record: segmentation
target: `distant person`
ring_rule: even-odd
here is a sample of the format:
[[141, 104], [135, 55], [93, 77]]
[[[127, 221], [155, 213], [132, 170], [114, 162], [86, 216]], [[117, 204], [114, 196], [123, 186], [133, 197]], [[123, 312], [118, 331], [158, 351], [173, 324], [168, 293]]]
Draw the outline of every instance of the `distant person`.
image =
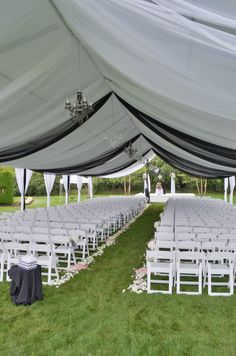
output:
[[150, 202], [150, 195], [148, 187], [146, 187], [145, 190], [145, 194], [147, 201], [148, 205]]
[[163, 195], [164, 193], [162, 186], [162, 185], [159, 181], [156, 185], [156, 189], [155, 194], [158, 195]]

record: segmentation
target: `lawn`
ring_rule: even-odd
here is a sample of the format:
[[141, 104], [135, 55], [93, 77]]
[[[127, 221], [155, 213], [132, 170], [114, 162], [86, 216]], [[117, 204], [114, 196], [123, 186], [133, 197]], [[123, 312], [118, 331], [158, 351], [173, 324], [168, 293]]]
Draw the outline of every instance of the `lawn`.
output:
[[130, 292], [121, 293], [132, 281], [133, 268], [142, 266], [146, 244], [153, 236], [153, 223], [157, 220], [163, 206], [159, 204], [152, 204], [136, 222], [132, 224], [130, 228], [118, 238], [117, 244], [106, 249], [104, 255], [96, 259], [89, 269], [83, 271], [72, 280], [59, 288], [51, 287], [44, 287], [45, 300], [30, 306], [14, 306], [10, 300], [8, 293], [9, 285], [5, 283], [0, 283], [0, 313], [1, 317], [0, 330], [0, 355], [134, 355], [195, 355], [209, 356], [236, 355], [236, 297], [210, 297], [204, 293], [202, 296], [160, 295], [134, 294]]
[[[34, 196], [33, 198], [33, 202], [29, 205], [26, 206], [26, 209], [29, 209], [41, 207], [46, 207], [47, 203], [47, 197], [45, 196]], [[0, 206], [0, 213], [3, 212], [8, 212], [20, 210], [20, 197], [14, 197], [14, 205], [12, 206]], [[61, 205], [65, 204], [65, 197], [64, 195], [60, 195], [58, 196], [51, 196], [51, 201], [50, 205], [53, 206]], [[70, 203], [74, 203], [78, 201], [77, 200], [78, 195], [74, 193], [70, 195], [69, 200]], [[84, 194], [81, 194], [81, 201], [88, 199], [88, 195]], [[93, 196], [95, 197], [108, 196], [108, 194], [97, 194]]]

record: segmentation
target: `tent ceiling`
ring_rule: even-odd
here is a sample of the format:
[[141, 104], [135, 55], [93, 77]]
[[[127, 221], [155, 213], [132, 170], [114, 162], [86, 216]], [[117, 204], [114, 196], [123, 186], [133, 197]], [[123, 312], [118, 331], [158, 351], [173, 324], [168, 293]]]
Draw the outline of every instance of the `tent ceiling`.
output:
[[[152, 150], [176, 166], [192, 174], [212, 177], [232, 175], [236, 173], [236, 100], [236, 73], [235, 69], [236, 49], [236, 12], [233, 0], [224, 4], [224, 10], [220, 1], [160, 0], [66, 0], [34, 0], [10, 1], [4, 0], [1, 6], [0, 20], [0, 163], [42, 171], [61, 173], [76, 173], [87, 175], [117, 175], [119, 171], [127, 171], [139, 166], [123, 152], [124, 146], [133, 140], [141, 155], [152, 154]], [[91, 102], [97, 102], [93, 115], [84, 125], [78, 128], [67, 116], [64, 109], [65, 97], [72, 99], [79, 88]], [[118, 136], [116, 148], [110, 143]]]

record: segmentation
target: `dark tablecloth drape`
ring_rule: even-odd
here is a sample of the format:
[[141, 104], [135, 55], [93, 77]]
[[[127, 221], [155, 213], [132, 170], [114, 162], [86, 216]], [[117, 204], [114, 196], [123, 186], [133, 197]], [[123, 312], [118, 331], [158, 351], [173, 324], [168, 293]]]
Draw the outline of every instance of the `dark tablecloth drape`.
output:
[[9, 277], [11, 278], [10, 291], [10, 295], [12, 299], [15, 304], [31, 304], [38, 300], [42, 300], [43, 298], [42, 286], [41, 271], [41, 266], [38, 265], [36, 269], [31, 270], [27, 270], [20, 267], [16, 265], [13, 265], [8, 272]]

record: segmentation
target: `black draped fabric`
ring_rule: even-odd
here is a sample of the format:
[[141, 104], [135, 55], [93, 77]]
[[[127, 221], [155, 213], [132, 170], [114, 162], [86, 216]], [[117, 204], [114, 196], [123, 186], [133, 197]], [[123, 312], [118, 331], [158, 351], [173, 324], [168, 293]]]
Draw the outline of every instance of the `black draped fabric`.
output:
[[[18, 145], [2, 151], [0, 151], [0, 163], [14, 160], [25, 157], [46, 148], [62, 139], [71, 133], [79, 127], [79, 123], [72, 118], [68, 120], [44, 134], [34, 138], [31, 142], [25, 142], [24, 144]], [[94, 110], [89, 114], [89, 118], [96, 113], [107, 101], [111, 97], [112, 91], [97, 101], [93, 106]]]
[[200, 158], [213, 163], [216, 164], [234, 168], [236, 165], [236, 150], [216, 145], [189, 135], [177, 130], [162, 123], [155, 118], [155, 119], [145, 114], [134, 107], [128, 103], [120, 97], [116, 95], [118, 99], [124, 106], [129, 111], [142, 123], [151, 130], [164, 139], [172, 144], [193, 155]]
[[16, 265], [12, 266], [8, 272], [9, 277], [12, 279], [10, 286], [10, 295], [14, 303], [17, 304], [29, 305], [39, 300], [43, 299], [42, 285], [41, 274], [41, 266], [38, 265], [36, 269], [31, 270], [27, 270], [20, 267]]
[[[35, 171], [44, 173], [43, 172], [59, 174], [67, 174], [82, 173], [87, 170], [97, 167], [98, 167], [104, 164], [110, 160], [114, 158], [122, 152], [123, 152], [125, 147], [130, 143], [132, 143], [136, 141], [140, 136], [141, 135], [136, 135], [136, 136], [132, 138], [127, 142], [123, 143], [119, 146], [116, 148], [109, 150], [105, 152], [99, 156], [95, 156], [95, 154], [94, 153], [94, 158], [86, 162], [74, 166], [64, 167], [52, 169], [43, 169], [37, 170]], [[99, 174], [95, 174], [98, 175], [104, 175], [112, 172], [104, 172], [104, 171]], [[88, 176], [92, 176], [92, 174], [88, 174]], [[124, 168], [119, 168], [119, 170]], [[85, 177], [86, 175], [83, 174]]]
[[[218, 178], [227, 177], [229, 176], [229, 172], [221, 170], [214, 169], [207, 167], [202, 166], [193, 162], [182, 158], [175, 155], [170, 152], [167, 151], [155, 143], [151, 140], [144, 136], [148, 142], [152, 145], [153, 151], [160, 157], [168, 163], [178, 169], [186, 173], [197, 177], [212, 178]], [[235, 172], [230, 173], [230, 175], [232, 175], [236, 174], [236, 170]]]

